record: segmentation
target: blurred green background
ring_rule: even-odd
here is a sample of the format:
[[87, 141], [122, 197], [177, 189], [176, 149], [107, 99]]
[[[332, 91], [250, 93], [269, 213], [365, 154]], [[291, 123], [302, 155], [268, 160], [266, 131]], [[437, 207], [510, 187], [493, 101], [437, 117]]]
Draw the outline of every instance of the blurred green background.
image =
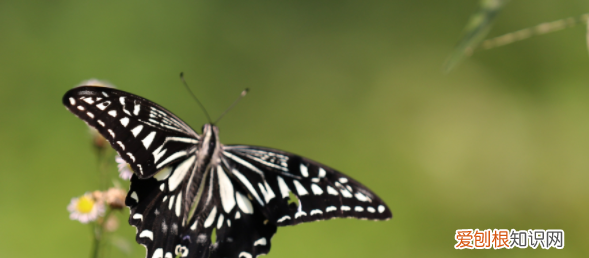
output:
[[[251, 93], [219, 123], [222, 142], [261, 145], [290, 151], [319, 161], [352, 176], [378, 193], [392, 209], [395, 217], [386, 223], [343, 219], [280, 228], [272, 240], [271, 257], [557, 257], [589, 257], [589, 133], [589, 58], [583, 25], [487, 51], [477, 52], [446, 75], [442, 71], [442, 64], [458, 40], [470, 14], [477, 10], [478, 1], [298, 1], [168, 1], [155, 3], [142, 1], [0, 1], [0, 227], [0, 257], [87, 257], [91, 246], [89, 227], [69, 219], [66, 207], [71, 198], [98, 188], [97, 164], [86, 125], [61, 106], [62, 94], [85, 79], [95, 78], [109, 81], [119, 88], [151, 99], [174, 112], [199, 131], [206, 119], [177, 78], [181, 70], [213, 117], [220, 115], [246, 86]], [[501, 229], [564, 229], [565, 249], [454, 250], [456, 228]], [[493, 36], [589, 11], [588, 1], [517, 0], [510, 3], [499, 16], [489, 36]], [[118, 236], [132, 242], [130, 255], [112, 247], [108, 257], [145, 257], [144, 248], [134, 243], [134, 229], [126, 224], [127, 211], [122, 211]]]

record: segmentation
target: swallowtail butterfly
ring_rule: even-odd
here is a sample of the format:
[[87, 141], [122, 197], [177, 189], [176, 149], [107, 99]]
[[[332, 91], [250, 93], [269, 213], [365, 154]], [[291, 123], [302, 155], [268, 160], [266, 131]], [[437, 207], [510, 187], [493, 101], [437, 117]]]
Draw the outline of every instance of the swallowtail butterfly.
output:
[[[102, 134], [119, 154], [135, 170], [125, 202], [130, 209], [129, 223], [137, 228], [136, 241], [146, 247], [148, 258], [199, 257], [251, 258], [268, 253], [271, 245], [270, 241], [279, 226], [295, 225], [300, 223], [342, 217], [376, 220], [386, 220], [392, 218], [392, 213], [383, 201], [370, 190], [353, 179], [329, 167], [306, 158], [283, 151], [262, 147], [242, 145], [224, 145], [219, 142], [219, 129], [211, 124], [205, 124], [200, 135], [175, 115], [161, 106], [141, 97], [116, 89], [92, 86], [81, 86], [68, 91], [62, 99], [66, 108]], [[211, 239], [214, 230], [217, 238]]]

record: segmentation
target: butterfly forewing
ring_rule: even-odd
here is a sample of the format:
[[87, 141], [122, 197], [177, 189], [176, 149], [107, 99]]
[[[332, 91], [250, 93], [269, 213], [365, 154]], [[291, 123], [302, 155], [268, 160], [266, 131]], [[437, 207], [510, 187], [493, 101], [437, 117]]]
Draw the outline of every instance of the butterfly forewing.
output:
[[[250, 146], [224, 146], [224, 160], [228, 166], [233, 168], [233, 174], [243, 186], [253, 197], [255, 203], [261, 206], [267, 218], [280, 226], [297, 224], [303, 222], [322, 220], [337, 217], [352, 217], [361, 219], [384, 220], [392, 218], [392, 214], [386, 205], [377, 195], [355, 180], [331, 168], [308, 159], [292, 154], [267, 148]], [[292, 200], [293, 195], [296, 200]]]
[[150, 101], [135, 95], [115, 89], [102, 87], [82, 86], [68, 91], [63, 98], [63, 103], [69, 111], [75, 114], [89, 125], [97, 129], [109, 142], [113, 148], [119, 152], [120, 156], [128, 162], [140, 178], [148, 178], [167, 165], [185, 158], [195, 151], [195, 147], [198, 142], [198, 135], [187, 125], [173, 114], [162, 107]]

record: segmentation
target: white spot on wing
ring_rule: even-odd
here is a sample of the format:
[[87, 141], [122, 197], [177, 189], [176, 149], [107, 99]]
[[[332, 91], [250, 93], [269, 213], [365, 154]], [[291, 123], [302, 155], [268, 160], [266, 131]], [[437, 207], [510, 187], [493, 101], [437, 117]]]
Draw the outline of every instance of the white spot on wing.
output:
[[166, 141], [172, 141], [188, 143], [193, 144], [198, 144], [198, 141], [194, 139], [190, 138], [178, 137], [166, 137]]
[[353, 188], [349, 185], [344, 186], [351, 192], [353, 192]]
[[221, 213], [220, 212], [217, 224], [217, 229], [220, 229], [222, 227], [224, 220], [224, 215]]
[[322, 168], [320, 166], [319, 171], [318, 177], [321, 178], [326, 176], [326, 171]]
[[104, 110], [112, 103], [109, 101], [105, 101], [103, 102], [98, 104], [95, 106], [101, 110]]
[[119, 141], [116, 142], [124, 152], [125, 148], [124, 144], [120, 141]]
[[94, 114], [93, 114], [90, 112], [85, 113], [91, 118], [94, 118]]
[[171, 211], [173, 204], [174, 206], [175, 197], [176, 197], [174, 194], [173, 197], [172, 195], [168, 204], [168, 207]]
[[235, 169], [232, 170], [232, 171], [235, 176], [243, 183], [254, 197], [260, 204], [260, 205], [264, 206], [264, 204], [258, 195], [257, 192], [250, 182], [247, 179], [247, 178], [240, 173]]
[[133, 215], [133, 219], [138, 219], [142, 221], [143, 221], [143, 217], [142, 214], [136, 213], [134, 214]]
[[152, 258], [163, 258], [163, 249], [161, 248], [159, 248], [155, 250], [153, 255]]
[[[236, 192], [236, 198], [237, 204], [241, 211], [242, 211], [246, 214], [253, 214], [253, 207], [249, 199], [239, 192]], [[236, 218], [237, 220], [237, 216], [236, 214]]]
[[139, 237], [142, 238], [148, 238], [152, 240], [153, 240], [153, 232], [149, 230], [144, 230], [140, 233]]
[[344, 184], [348, 182], [348, 179], [344, 177], [340, 177], [342, 178], [339, 178], [339, 183], [340, 181], [343, 185]]
[[296, 219], [302, 216], [307, 216], [306, 212], [302, 211], [298, 211], [295, 215], [295, 219]]
[[184, 179], [187, 172], [193, 163], [195, 158], [194, 154], [191, 157], [183, 162], [175, 169], [173, 173], [169, 178], [168, 183], [169, 191], [174, 191], [176, 188], [182, 181]]
[[356, 198], [360, 201], [365, 202], [369, 202], [370, 200], [367, 196], [359, 192], [358, 191], [355, 195]]
[[263, 195], [266, 202], [266, 203], [270, 203], [268, 202], [276, 196], [268, 184], [267, 181], [264, 180], [264, 185], [263, 185], [260, 183], [258, 183], [258, 185], [262, 194]]
[[101, 125], [103, 128], [105, 125], [105, 123], [100, 120], [97, 120], [97, 123]]
[[131, 131], [134, 136], [137, 137], [137, 136], [142, 130], [143, 129], [143, 125], [138, 125], [138, 126], [132, 129]]
[[125, 127], [127, 127], [127, 126], [129, 123], [129, 118], [125, 117], [124, 117], [120, 119], [121, 124]]
[[76, 102], [74, 98], [70, 97], [69, 100], [71, 105], [75, 105]]
[[293, 180], [295, 186], [298, 194], [299, 196], [303, 196], [308, 194], [308, 192], [306, 190], [298, 180]]
[[236, 162], [254, 171], [263, 176], [265, 175], [258, 169], [258, 168], [238, 157], [228, 152], [224, 151], [223, 153], [226, 157], [230, 158]]
[[85, 98], [82, 100], [89, 104], [93, 104], [94, 102], [91, 97], [86, 97], [88, 98]]
[[105, 97], [109, 97], [106, 92], [101, 92]]
[[385, 207], [383, 205], [379, 205], [378, 208], [379, 213], [383, 213], [385, 211]]
[[252, 255], [250, 253], [246, 252], [241, 252], [238, 256], [238, 258], [252, 258]]
[[153, 154], [154, 158], [154, 163], [158, 163], [156, 162], [165, 154], [166, 150], [165, 148], [162, 152], [161, 148], [163, 147], [163, 143], [162, 145], [155, 150], [154, 150], [152, 154]]
[[351, 198], [352, 196], [352, 194], [348, 191], [344, 189], [342, 189], [339, 191], [343, 194], [341, 195], [347, 198]]
[[280, 223], [286, 220], [290, 220], [291, 218], [290, 216], [286, 215], [284, 216], [276, 221], [278, 222], [276, 223]]
[[328, 212], [335, 211], [338, 209], [334, 206], [330, 206], [326, 208], [325, 211]]
[[139, 114], [140, 108], [140, 104], [138, 103], [134, 105], [134, 107], [133, 114], [137, 116]]
[[285, 182], [282, 178], [283, 177], [277, 176], [277, 179], [279, 187], [282, 197], [282, 198], [286, 198], [290, 196], [289, 195], [290, 190]]
[[175, 208], [175, 212], [178, 217], [180, 217], [181, 210], [182, 204], [182, 194], [180, 194], [182, 193], [178, 194], [178, 199], [177, 197]]
[[132, 153], [128, 152], [126, 153], [132, 161], [134, 164], [136, 160]]
[[130, 197], [136, 201], [137, 202], [139, 202], [138, 197], [136, 192], [135, 191], [131, 193]]
[[254, 242], [254, 246], [260, 245], [264, 246], [268, 243], [267, 242], [265, 237], [263, 237], [259, 239]]
[[316, 195], [320, 195], [324, 193], [323, 192], [321, 188], [316, 184], [312, 184], [311, 187], [312, 192]]
[[78, 109], [82, 111], [86, 109], [82, 106], [77, 106]]
[[110, 129], [108, 129], [109, 134], [110, 134], [113, 139], [115, 138], [115, 133]]
[[304, 177], [308, 177], [309, 173], [308, 175], [308, 170], [306, 166], [301, 163], [300, 165], [300, 169], [301, 173]]
[[367, 211], [371, 213], [374, 213], [375, 211], [375, 209], [374, 208], [369, 206], [368, 208], [367, 206]]
[[311, 210], [310, 215], [312, 216], [316, 214], [320, 214], [320, 215], [324, 213], [322, 211], [318, 209], [313, 209], [315, 210]]
[[327, 186], [327, 190], [328, 194], [334, 195], [335, 196], [339, 195], [339, 194], [335, 189], [330, 186]]
[[210, 227], [213, 223], [215, 219], [217, 210], [216, 209], [216, 205], [211, 211], [209, 215], [205, 221], [204, 223], [204, 227], [206, 228]]
[[338, 182], [334, 182], [336, 183], [334, 184], [340, 188], [340, 191], [342, 195], [343, 196], [347, 198], [352, 198], [353, 196], [345, 187]]
[[[162, 167], [164, 165], [171, 161], [180, 157], [186, 156], [186, 151], [178, 151], [171, 155], [165, 160], [159, 163], [156, 167], [156, 169], [158, 169]], [[162, 152], [156, 154], [162, 154], [163, 156], [163, 152], [167, 151], [165, 150]], [[153, 152], [155, 153], [157, 150]]]
[[239, 219], [241, 216], [241, 215], [239, 211], [236, 211], [235, 218], [235, 219]]
[[236, 204], [233, 185], [228, 177], [220, 165], [217, 166], [217, 171], [219, 182], [220, 195], [222, 203], [223, 208], [226, 213], [230, 212]]
[[195, 220], [195, 221], [191, 227], [189, 228], [194, 231], [195, 230], [196, 230], [198, 222], [198, 220]]
[[359, 206], [355, 206], [354, 210], [357, 212], [361, 212], [364, 211], [363, 207]]
[[116, 117], [117, 115], [117, 111], [115, 110], [112, 110], [108, 111], [108, 114], [113, 117]]
[[348, 206], [341, 206], [341, 210], [344, 211], [349, 211], [352, 209]]
[[148, 149], [151, 144], [152, 143], [154, 138], [157, 132], [153, 131], [143, 139], [142, 142], [145, 148]]

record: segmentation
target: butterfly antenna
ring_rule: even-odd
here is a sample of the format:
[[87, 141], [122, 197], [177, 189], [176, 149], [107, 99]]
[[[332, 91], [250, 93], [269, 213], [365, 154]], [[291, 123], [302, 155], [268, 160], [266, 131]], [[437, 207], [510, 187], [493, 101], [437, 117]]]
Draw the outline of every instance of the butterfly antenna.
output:
[[181, 81], [182, 79], [183, 84], [189, 92], [191, 95], [196, 101], [204, 112], [210, 124], [211, 123], [212, 125], [211, 121], [212, 121], [207, 111], [200, 101], [198, 99], [194, 93], [191, 90], [187, 84], [184, 78], [183, 73], [182, 71], [180, 74]]
[[217, 124], [225, 114], [235, 106], [242, 98], [246, 96], [246, 95], [249, 90], [247, 87], [246, 89], [242, 91], [239, 97], [232, 103], [230, 107], [226, 109], [223, 113], [213, 124], [213, 125]]

